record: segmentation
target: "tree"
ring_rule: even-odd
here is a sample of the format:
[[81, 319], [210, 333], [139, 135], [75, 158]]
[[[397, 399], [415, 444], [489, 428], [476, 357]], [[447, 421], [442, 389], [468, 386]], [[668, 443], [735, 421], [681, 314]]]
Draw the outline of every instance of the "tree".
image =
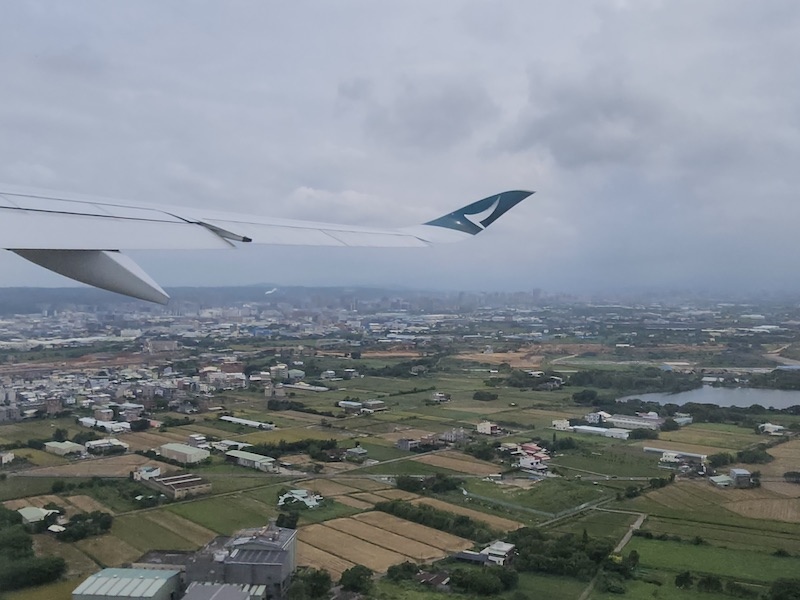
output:
[[694, 579], [689, 571], [683, 571], [676, 576], [675, 580], [675, 584], [677, 588], [684, 589], [690, 589], [694, 583]]
[[721, 593], [723, 589], [722, 583], [718, 576], [711, 575], [704, 575], [699, 578], [697, 582], [697, 590], [702, 592], [713, 593]]
[[670, 431], [675, 431], [680, 428], [679, 424], [672, 418], [667, 418], [661, 427], [661, 431], [669, 432]]
[[365, 593], [369, 592], [372, 586], [372, 581], [373, 571], [362, 565], [356, 565], [348, 569], [343, 572], [340, 579], [340, 584], [344, 590], [361, 593]]
[[62, 442], [66, 441], [68, 437], [68, 433], [66, 429], [60, 428], [56, 428], [53, 434], [53, 440], [57, 442]]
[[299, 517], [299, 513], [296, 511], [290, 511], [287, 513], [280, 513], [277, 518], [276, 523], [277, 526], [289, 529], [296, 529]]
[[778, 579], [771, 585], [768, 596], [767, 595], [768, 600], [800, 600], [800, 579]]
[[406, 561], [400, 564], [393, 565], [388, 568], [386, 577], [391, 581], [399, 582], [405, 580], [411, 580], [419, 570], [418, 566], [414, 562]]
[[307, 596], [312, 599], [322, 598], [327, 595], [332, 585], [332, 580], [330, 575], [325, 569], [307, 569], [303, 575], [303, 580], [305, 584]]
[[287, 600], [308, 600], [307, 587], [304, 581], [299, 578], [295, 578], [291, 583], [287, 591]]

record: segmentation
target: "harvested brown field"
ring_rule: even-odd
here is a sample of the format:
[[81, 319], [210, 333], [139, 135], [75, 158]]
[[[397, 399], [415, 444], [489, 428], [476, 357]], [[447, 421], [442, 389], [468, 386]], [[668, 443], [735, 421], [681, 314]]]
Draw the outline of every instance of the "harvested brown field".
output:
[[374, 493], [366, 492], [358, 492], [350, 495], [351, 497], [367, 502], [374, 504], [387, 501], [387, 499]]
[[369, 478], [340, 478], [336, 480], [342, 484], [366, 491], [372, 491], [386, 489], [392, 486], [381, 481], [377, 481]]
[[453, 471], [478, 475], [488, 475], [498, 473], [500, 467], [491, 463], [481, 462], [472, 462], [437, 454], [427, 454], [411, 460], [425, 464], [448, 469]]
[[403, 490], [397, 489], [389, 489], [385, 490], [380, 490], [373, 492], [377, 495], [390, 500], [413, 500], [420, 497], [419, 495], [414, 493]]
[[77, 547], [91, 558], [100, 564], [110, 567], [119, 566], [127, 562], [131, 562], [141, 555], [141, 551], [137, 549], [113, 535], [104, 535], [81, 540], [75, 543]]
[[420, 498], [411, 502], [415, 504], [423, 504], [452, 513], [467, 516], [475, 520], [485, 523], [494, 529], [502, 531], [512, 531], [523, 527], [523, 524], [515, 521], [486, 513], [431, 498]]
[[790, 483], [783, 481], [778, 482], [776, 481], [763, 482], [762, 480], [762, 488], [763, 488], [780, 495], [791, 498], [800, 498], [800, 485]]
[[302, 484], [305, 488], [313, 490], [325, 497], [331, 497], [348, 494], [354, 492], [358, 492], [359, 490], [328, 479], [316, 479], [305, 482]]
[[143, 456], [135, 454], [127, 454], [105, 458], [93, 459], [72, 463], [67, 465], [41, 468], [36, 470], [37, 476], [69, 477], [126, 477], [133, 470], [143, 465], [148, 464], [156, 465], [161, 467], [162, 473], [176, 471], [175, 467], [155, 461]]
[[81, 511], [86, 512], [100, 511], [113, 514], [113, 511], [92, 497], [84, 495], [78, 495], [66, 497], [66, 500]]
[[398, 440], [407, 438], [410, 439], [416, 439], [432, 435], [434, 435], [434, 432], [420, 429], [409, 428], [382, 434], [379, 437], [395, 444]]
[[351, 517], [385, 530], [449, 552], [467, 549], [473, 546], [473, 542], [469, 540], [418, 524], [381, 512], [367, 512]]
[[297, 546], [297, 562], [298, 566], [306, 566], [325, 570], [329, 572], [334, 580], [338, 580], [342, 572], [356, 565], [353, 563], [324, 551], [302, 541], [298, 541]]
[[365, 501], [349, 497], [350, 496], [337, 496], [336, 501], [347, 506], [364, 510], [373, 508], [373, 504]]
[[338, 530], [359, 539], [391, 550], [418, 561], [426, 561], [444, 557], [445, 553], [440, 549], [385, 530], [355, 519], [343, 518], [326, 522], [325, 526]]
[[774, 520], [795, 523], [800, 523], [800, 500], [789, 498], [783, 498], [779, 499], [758, 499], [729, 503], [725, 505], [726, 508], [741, 515], [749, 518]]
[[380, 573], [385, 572], [391, 565], [400, 563], [406, 560], [406, 556], [360, 539], [321, 524], [314, 524], [298, 529], [298, 539], [319, 549], [340, 557], [355, 564], [360, 564]]
[[218, 534], [200, 525], [182, 517], [177, 514], [170, 511], [160, 510], [156, 511], [149, 511], [144, 515], [147, 519], [172, 532], [188, 540], [199, 547], [204, 545]]

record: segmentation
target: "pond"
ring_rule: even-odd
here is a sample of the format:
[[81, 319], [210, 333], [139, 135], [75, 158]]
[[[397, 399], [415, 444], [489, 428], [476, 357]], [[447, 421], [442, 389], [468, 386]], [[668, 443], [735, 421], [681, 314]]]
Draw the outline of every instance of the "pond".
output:
[[688, 403], [713, 404], [723, 407], [747, 407], [757, 404], [767, 408], [785, 409], [800, 404], [800, 391], [793, 391], [751, 388], [728, 388], [708, 386], [703, 387], [688, 391], [674, 394], [664, 393], [652, 393], [628, 396], [618, 399], [622, 401], [637, 398], [643, 401], [655, 402], [661, 404], [673, 404], [682, 405]]

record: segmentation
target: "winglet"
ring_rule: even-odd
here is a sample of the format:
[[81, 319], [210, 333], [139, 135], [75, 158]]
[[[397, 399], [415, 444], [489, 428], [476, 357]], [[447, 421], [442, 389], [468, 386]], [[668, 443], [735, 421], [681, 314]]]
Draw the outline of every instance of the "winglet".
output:
[[505, 213], [535, 192], [517, 190], [504, 192], [482, 199], [434, 220], [425, 223], [425, 225], [441, 227], [474, 235], [480, 233]]

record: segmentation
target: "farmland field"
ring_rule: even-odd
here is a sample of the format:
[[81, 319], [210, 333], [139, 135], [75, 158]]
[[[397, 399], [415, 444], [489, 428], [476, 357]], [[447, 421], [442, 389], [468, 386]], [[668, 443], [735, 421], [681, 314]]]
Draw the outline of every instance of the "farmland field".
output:
[[103, 511], [101, 512], [114, 513], [110, 509], [90, 496], [82, 495], [78, 495], [74, 496], [69, 496], [65, 498], [68, 502], [80, 510], [84, 512]]
[[723, 576], [735, 574], [738, 580], [761, 582], [769, 582], [782, 577], [786, 577], [788, 573], [800, 573], [800, 558], [794, 557], [777, 558], [769, 554], [746, 550], [720, 548], [720, 547], [668, 541], [650, 540], [640, 537], [633, 537], [626, 547], [626, 551], [636, 550], [640, 554], [642, 566], [675, 572], [687, 570]]
[[203, 499], [190, 502], [171, 505], [166, 509], [206, 528], [221, 534], [230, 534], [237, 530], [248, 527], [257, 527], [266, 524], [270, 516], [277, 514], [277, 509], [269, 506], [254, 499], [237, 496], [227, 496], [223, 497]]
[[411, 502], [415, 504], [422, 504], [455, 514], [464, 515], [487, 524], [492, 528], [501, 531], [507, 531], [516, 530], [524, 525], [518, 522], [475, 510], [452, 504], [431, 498], [421, 498]]
[[75, 545], [82, 551], [99, 564], [106, 567], [115, 567], [134, 560], [141, 556], [141, 551], [113, 535], [104, 535], [102, 536], [92, 537], [76, 542]]
[[470, 461], [455, 457], [456, 455], [443, 453], [439, 454], [427, 454], [414, 459], [414, 461], [429, 465], [445, 468], [455, 472], [479, 475], [488, 475], [496, 473], [502, 468], [498, 465], [481, 461]]
[[447, 533], [404, 520], [385, 513], [377, 512], [367, 512], [353, 517], [353, 518], [388, 531], [416, 540], [424, 544], [448, 551], [454, 551], [466, 549], [472, 547], [473, 542]]
[[112, 527], [112, 534], [138, 550], [140, 554], [153, 549], [174, 550], [193, 550], [198, 546], [191, 542], [185, 537], [150, 519], [149, 515], [135, 514], [115, 518]]
[[364, 522], [353, 519], [336, 519], [325, 523], [325, 526], [348, 534], [354, 537], [397, 552], [417, 561], [426, 561], [443, 557], [443, 552], [439, 549], [391, 532], [379, 528]]
[[163, 473], [175, 471], [175, 467], [149, 459], [143, 456], [135, 454], [126, 454], [107, 458], [89, 459], [60, 466], [47, 467], [36, 470], [37, 476], [68, 477], [127, 477], [129, 473], [138, 467], [147, 464], [161, 467]]
[[69, 463], [68, 459], [45, 451], [28, 448], [20, 448], [13, 451], [16, 457], [24, 459], [34, 465], [42, 467], [63, 465]]
[[346, 560], [317, 548], [298, 539], [297, 546], [297, 564], [300, 566], [306, 566], [323, 569], [329, 572], [334, 580], [338, 580], [342, 572], [354, 566], [354, 563]]
[[354, 563], [363, 565], [377, 572], [385, 572], [391, 565], [400, 563], [407, 560], [406, 556], [374, 544], [359, 539], [324, 525], [316, 524], [298, 529], [298, 539], [319, 549]]
[[164, 510], [156, 510], [154, 511], [149, 511], [144, 515], [147, 519], [172, 532], [186, 539], [195, 547], [199, 547], [204, 545], [213, 538], [216, 534], [212, 531], [178, 515], [179, 514]]
[[363, 510], [367, 509], [371, 509], [374, 505], [371, 503], [346, 496], [337, 496], [337, 502], [354, 508]]

